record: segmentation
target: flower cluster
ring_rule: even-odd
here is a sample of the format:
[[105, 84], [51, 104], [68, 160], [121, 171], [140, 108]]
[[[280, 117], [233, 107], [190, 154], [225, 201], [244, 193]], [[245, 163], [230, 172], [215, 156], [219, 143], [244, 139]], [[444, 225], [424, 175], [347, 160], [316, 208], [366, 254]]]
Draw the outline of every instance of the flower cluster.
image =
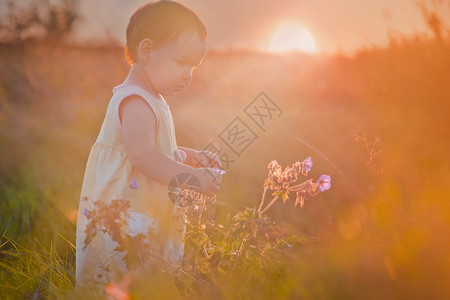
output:
[[296, 182], [298, 178], [298, 174], [301, 172], [305, 177], [311, 169], [313, 164], [310, 156], [308, 158], [301, 162], [297, 161], [290, 167], [286, 167], [283, 172], [282, 168], [276, 160], [271, 161], [268, 166], [269, 171], [268, 176], [265, 182], [265, 186], [272, 190], [284, 190], [288, 188], [292, 184]]
[[196, 205], [202, 201], [202, 197], [201, 190], [200, 188], [186, 188], [174, 187], [170, 187], [168, 192], [169, 194], [170, 199], [179, 207], [186, 207], [194, 205]]
[[[302, 162], [298, 161], [289, 167], [282, 168], [276, 160], [271, 161], [268, 166], [268, 176], [264, 183], [264, 190], [258, 213], [262, 214], [268, 210], [281, 196], [283, 203], [289, 199], [290, 192], [295, 192], [296, 194], [295, 206], [299, 205], [303, 207], [306, 196], [316, 196], [319, 192], [323, 192], [331, 188], [331, 177], [328, 175], [321, 175], [317, 181], [315, 182], [311, 179], [299, 184], [294, 184], [298, 181], [298, 176], [301, 172], [305, 176], [311, 171], [313, 164], [310, 156], [304, 160]], [[270, 203], [264, 208], [263, 207], [265, 194], [266, 194], [267, 190], [271, 190], [274, 197]]]
[[[151, 228], [149, 228], [148, 232], [135, 234], [131, 233], [127, 227], [130, 217], [130, 201], [123, 199], [116, 199], [109, 201], [95, 201], [92, 205], [92, 209], [84, 209], [84, 214], [88, 221], [85, 231], [84, 249], [89, 245], [99, 232], [109, 235], [112, 241], [116, 243], [117, 247], [113, 251], [116, 253], [123, 253], [122, 260], [130, 270], [152, 257], [155, 245], [152, 240], [158, 240], [158, 233]], [[83, 201], [89, 201], [88, 197], [83, 197]]]
[[[216, 200], [216, 196], [207, 196], [201, 193], [201, 189], [196, 187], [187, 188], [175, 187], [169, 187], [169, 197], [174, 203], [176, 208], [176, 212], [177, 216], [181, 218], [182, 222], [195, 226], [194, 224], [199, 225], [202, 221], [203, 213], [208, 211], [208, 208], [214, 207]], [[209, 217], [213, 210], [207, 213], [207, 217]]]
[[[84, 215], [89, 221], [86, 227], [85, 232], [86, 236], [84, 241], [84, 245], [83, 249], [87, 247], [99, 231], [110, 235], [112, 240], [119, 244], [123, 243], [124, 237], [123, 231], [121, 229], [123, 224], [129, 217], [130, 202], [128, 200], [120, 199], [116, 199], [109, 202], [103, 201], [97, 201], [93, 203], [93, 209], [84, 209]], [[89, 201], [87, 197], [83, 197], [82, 201]]]

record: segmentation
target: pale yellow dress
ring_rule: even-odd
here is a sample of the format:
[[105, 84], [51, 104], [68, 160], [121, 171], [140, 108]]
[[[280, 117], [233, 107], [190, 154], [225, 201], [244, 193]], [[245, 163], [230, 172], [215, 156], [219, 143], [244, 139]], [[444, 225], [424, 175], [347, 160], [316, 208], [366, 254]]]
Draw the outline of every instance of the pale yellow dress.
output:
[[128, 272], [127, 265], [122, 261], [123, 253], [113, 250], [118, 246], [107, 233], [99, 231], [89, 244], [85, 248], [86, 228], [89, 221], [87, 216], [97, 201], [110, 201], [114, 199], [130, 200], [129, 218], [123, 226], [123, 230], [132, 235], [142, 233], [146, 234], [150, 231], [156, 233], [149, 242], [153, 243], [152, 254], [157, 256], [174, 265], [180, 265], [183, 254], [183, 245], [182, 238], [185, 231], [185, 226], [173, 202], [169, 199], [167, 186], [151, 180], [143, 175], [131, 165], [124, 147], [119, 116], [119, 106], [122, 100], [131, 95], [137, 95], [143, 98], [156, 115], [156, 124], [155, 144], [157, 149], [169, 157], [176, 159], [177, 155], [177, 147], [173, 121], [169, 107], [163, 98], [158, 98], [140, 87], [132, 85], [120, 85], [115, 88], [109, 104], [101, 130], [95, 143], [91, 149], [86, 168], [82, 189], [78, 215], [76, 241], [76, 274], [77, 286], [89, 283], [105, 283], [118, 280]]

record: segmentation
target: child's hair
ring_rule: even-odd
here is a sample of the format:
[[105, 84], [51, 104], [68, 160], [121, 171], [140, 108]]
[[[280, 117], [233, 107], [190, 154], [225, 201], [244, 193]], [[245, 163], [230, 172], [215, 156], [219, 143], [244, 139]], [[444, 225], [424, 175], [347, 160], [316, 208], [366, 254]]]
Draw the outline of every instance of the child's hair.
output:
[[157, 45], [178, 38], [185, 30], [190, 30], [196, 33], [202, 40], [206, 40], [206, 29], [203, 23], [195, 13], [181, 4], [176, 2], [165, 0], [146, 4], [137, 9], [135, 13], [131, 16], [126, 32], [127, 44], [125, 50], [125, 55], [127, 60], [130, 65], [137, 59], [137, 49], [139, 44], [143, 39], [148, 38], [152, 40]]

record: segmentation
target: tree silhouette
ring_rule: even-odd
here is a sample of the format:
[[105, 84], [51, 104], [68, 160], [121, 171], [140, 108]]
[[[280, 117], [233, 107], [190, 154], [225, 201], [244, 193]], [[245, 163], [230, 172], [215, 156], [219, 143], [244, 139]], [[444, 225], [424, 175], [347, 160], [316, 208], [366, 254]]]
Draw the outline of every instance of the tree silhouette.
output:
[[74, 24], [79, 17], [76, 1], [72, 0], [61, 0], [56, 4], [50, 4], [48, 0], [35, 0], [25, 8], [17, 6], [13, 1], [8, 1], [6, 15], [1, 18], [0, 23], [0, 42], [7, 43], [17, 43], [29, 40], [43, 39], [62, 40], [69, 33], [73, 30]]

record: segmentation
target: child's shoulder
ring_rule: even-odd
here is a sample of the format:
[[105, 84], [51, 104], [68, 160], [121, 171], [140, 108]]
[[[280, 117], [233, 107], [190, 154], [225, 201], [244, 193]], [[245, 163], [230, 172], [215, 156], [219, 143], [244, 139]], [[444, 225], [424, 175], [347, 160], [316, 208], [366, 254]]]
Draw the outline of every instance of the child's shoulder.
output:
[[117, 97], [120, 103], [124, 98], [135, 95], [135, 96], [139, 96], [152, 106], [154, 105], [158, 105], [166, 109], [170, 108], [165, 100], [161, 95], [155, 95], [151, 93], [144, 88], [139, 85], [131, 84], [122, 84], [113, 88], [113, 97]]
[[132, 84], [122, 84], [115, 86], [113, 89], [113, 95], [131, 93], [140, 93], [147, 94], [147, 93], [144, 88], [138, 85]]

